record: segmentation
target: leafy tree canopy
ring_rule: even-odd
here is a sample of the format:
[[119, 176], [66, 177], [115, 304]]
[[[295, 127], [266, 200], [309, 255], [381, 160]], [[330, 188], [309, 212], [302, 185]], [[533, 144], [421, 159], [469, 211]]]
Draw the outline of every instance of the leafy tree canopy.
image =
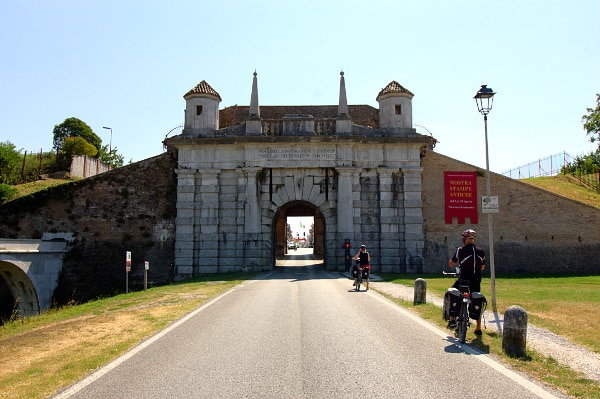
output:
[[595, 143], [593, 142], [599, 141], [598, 151], [600, 151], [600, 94], [596, 94], [596, 108], [587, 108], [588, 114], [582, 117], [583, 126], [586, 132], [586, 134], [590, 136], [590, 142]]
[[95, 146], [87, 142], [84, 138], [80, 137], [66, 137], [63, 141], [62, 145], [61, 152], [69, 157], [80, 155], [86, 155], [91, 157], [95, 156], [98, 152]]
[[117, 153], [117, 147], [113, 148], [109, 151], [108, 145], [104, 145], [100, 150], [97, 155], [98, 159], [103, 162], [107, 164], [111, 165], [112, 168], [117, 168], [123, 166], [124, 162], [124, 156]]
[[58, 152], [62, 150], [63, 142], [67, 137], [80, 137], [95, 147], [98, 152], [101, 148], [101, 140], [99, 136], [95, 134], [92, 130], [86, 123], [75, 117], [65, 119], [61, 124], [55, 126], [53, 132], [53, 148]]

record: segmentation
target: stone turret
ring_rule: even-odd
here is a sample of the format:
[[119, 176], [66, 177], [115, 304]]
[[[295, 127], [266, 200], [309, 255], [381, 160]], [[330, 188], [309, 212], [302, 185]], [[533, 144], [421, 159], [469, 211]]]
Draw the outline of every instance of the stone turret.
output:
[[380, 91], [376, 99], [379, 103], [379, 126], [381, 130], [396, 129], [412, 129], [412, 98], [415, 95], [395, 81], [393, 81]]
[[246, 120], [246, 135], [262, 135], [262, 124], [260, 116], [260, 111], [258, 98], [257, 75], [256, 70], [253, 75], [253, 81], [249, 111], [249, 114]]
[[185, 119], [183, 134], [184, 137], [212, 137], [219, 128], [219, 104], [222, 100], [220, 96], [206, 81], [203, 80], [182, 97], [186, 100]]

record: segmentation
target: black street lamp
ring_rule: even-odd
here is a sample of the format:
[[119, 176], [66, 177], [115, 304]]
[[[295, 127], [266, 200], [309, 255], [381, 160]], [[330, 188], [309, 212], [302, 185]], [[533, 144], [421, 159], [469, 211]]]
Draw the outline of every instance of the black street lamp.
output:
[[[490, 171], [489, 166], [488, 135], [487, 130], [487, 114], [491, 111], [493, 104], [493, 98], [496, 93], [486, 85], [482, 85], [481, 87], [474, 97], [478, 110], [484, 117], [485, 144], [486, 164], [486, 193], [487, 197], [491, 197]], [[488, 212], [488, 228], [489, 250], [489, 259], [491, 282], [492, 307], [494, 312], [497, 312], [496, 302], [495, 281], [494, 249], [493, 242], [493, 237], [492, 214]]]
[[112, 150], [112, 128], [104, 126], [102, 127], [105, 129], [106, 129], [110, 130], [110, 134], [109, 149], [109, 154], [111, 154]]

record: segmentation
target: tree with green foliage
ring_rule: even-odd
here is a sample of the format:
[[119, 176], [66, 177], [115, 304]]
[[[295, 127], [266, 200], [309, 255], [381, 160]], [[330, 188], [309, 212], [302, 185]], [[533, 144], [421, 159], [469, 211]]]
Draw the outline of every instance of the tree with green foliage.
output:
[[63, 141], [59, 151], [57, 154], [57, 167], [61, 170], [69, 170], [74, 156], [83, 155], [94, 157], [98, 152], [95, 146], [89, 143], [82, 137], [76, 136], [66, 137]]
[[81, 155], [86, 155], [92, 157], [96, 155], [99, 151], [93, 145], [87, 142], [84, 138], [80, 137], [66, 137], [63, 141], [61, 152], [63, 154], [70, 158], [74, 156]]
[[90, 126], [76, 117], [66, 118], [61, 124], [55, 126], [53, 132], [53, 147], [57, 153], [61, 151], [64, 140], [68, 137], [80, 137], [95, 147], [98, 152], [101, 148], [101, 138], [93, 132]]
[[98, 159], [103, 162], [110, 165], [114, 169], [123, 166], [124, 162], [124, 156], [117, 153], [117, 147], [113, 148], [109, 151], [108, 145], [103, 145], [97, 155]]
[[0, 142], [0, 183], [14, 184], [19, 174], [19, 170], [23, 157], [13, 144], [9, 140], [4, 142]]
[[600, 94], [596, 94], [596, 108], [587, 108], [588, 114], [583, 116], [582, 117], [583, 128], [590, 137], [590, 142], [599, 142], [598, 147], [595, 152], [591, 152], [587, 155], [579, 156], [572, 162], [566, 165], [562, 168], [562, 173], [567, 174], [571, 174], [579, 176], [591, 174], [595, 174], [600, 172]]
[[586, 134], [590, 136], [590, 142], [595, 143], [593, 142], [599, 141], [597, 152], [600, 151], [600, 94], [596, 94], [596, 108], [587, 108], [588, 114], [582, 117], [583, 126], [586, 132]]

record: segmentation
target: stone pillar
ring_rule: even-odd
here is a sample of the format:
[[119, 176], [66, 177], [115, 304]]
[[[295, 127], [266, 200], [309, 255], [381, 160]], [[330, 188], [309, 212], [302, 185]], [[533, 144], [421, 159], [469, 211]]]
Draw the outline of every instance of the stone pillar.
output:
[[511, 356], [515, 356], [522, 357], [526, 356], [526, 346], [527, 330], [528, 316], [526, 312], [522, 307], [513, 305], [507, 308], [504, 314], [504, 322], [502, 338], [502, 348], [504, 352]]
[[174, 262], [176, 279], [190, 278], [193, 274], [194, 230], [195, 220], [194, 210], [195, 202], [195, 177], [196, 171], [191, 169], [176, 169], [177, 179], [177, 194], [176, 207], [177, 211], [175, 224], [176, 226], [175, 235]]
[[195, 260], [194, 265], [198, 273], [215, 273], [219, 271], [219, 245], [220, 239], [219, 230], [220, 214], [219, 191], [220, 186], [219, 181], [219, 170], [198, 170], [197, 207], [199, 212], [198, 231], [195, 238], [196, 242]]
[[262, 168], [243, 168], [244, 172], [246, 175], [246, 192], [245, 217], [245, 233], [260, 233], [260, 213], [258, 204], [257, 185], [257, 174]]
[[394, 172], [400, 172], [396, 169], [378, 168], [380, 197], [380, 252], [379, 256], [381, 264], [381, 272], [398, 272], [400, 263], [399, 256], [401, 233], [399, 226], [401, 219], [399, 212], [398, 193], [394, 192], [393, 180], [392, 176]]
[[404, 184], [404, 220], [405, 232], [404, 236], [405, 242], [405, 251], [406, 273], [418, 273], [422, 272], [423, 264], [423, 255], [424, 241], [423, 224], [422, 201], [421, 197], [422, 189], [422, 168], [402, 168]]
[[[355, 168], [345, 167], [337, 167], [336, 169], [339, 174], [338, 179], [337, 218], [338, 230], [338, 234], [341, 234], [340, 239], [340, 249], [343, 244], [343, 239], [348, 238], [353, 239], [350, 235], [353, 231], [353, 201], [352, 174]], [[348, 235], [347, 237], [343, 235]]]
[[426, 295], [427, 287], [426, 280], [422, 279], [423, 278], [419, 278], [415, 280], [414, 285], [414, 304], [425, 304], [426, 302]]

